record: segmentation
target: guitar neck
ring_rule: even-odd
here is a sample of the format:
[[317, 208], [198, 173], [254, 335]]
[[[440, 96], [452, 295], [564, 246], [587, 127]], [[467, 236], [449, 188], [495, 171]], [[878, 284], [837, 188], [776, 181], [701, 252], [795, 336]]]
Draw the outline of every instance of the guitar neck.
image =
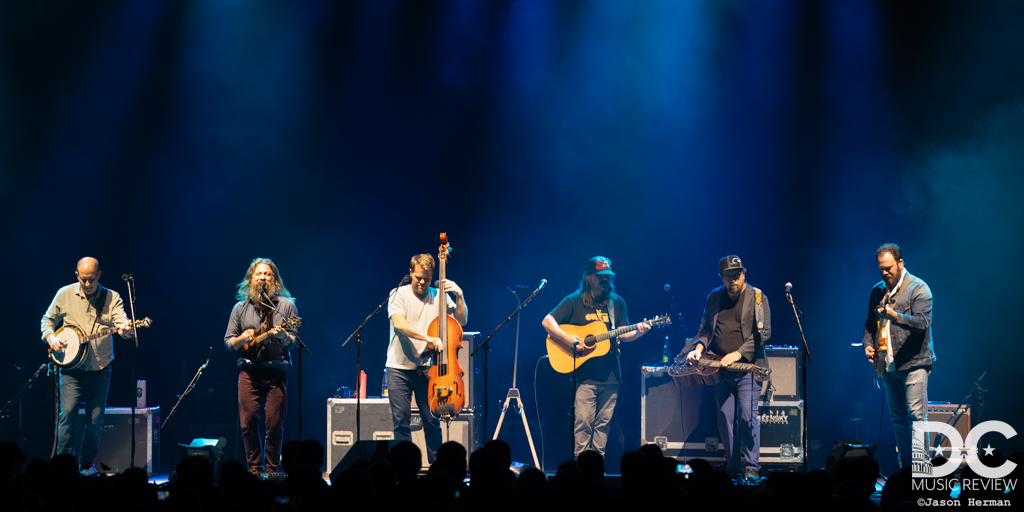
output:
[[117, 326], [113, 327], [106, 328], [96, 333], [87, 336], [81, 341], [88, 342], [97, 339], [102, 338], [117, 332], [119, 329]]
[[642, 322], [640, 323], [633, 324], [618, 328], [614, 330], [605, 332], [594, 337], [596, 341], [600, 341], [625, 334], [630, 332], [635, 331]]
[[743, 371], [749, 372], [760, 368], [754, 364], [748, 363], [733, 363], [726, 365], [722, 365], [721, 361], [715, 360], [713, 361], [708, 361], [707, 364], [708, 366], [718, 368], [724, 368], [728, 370]]

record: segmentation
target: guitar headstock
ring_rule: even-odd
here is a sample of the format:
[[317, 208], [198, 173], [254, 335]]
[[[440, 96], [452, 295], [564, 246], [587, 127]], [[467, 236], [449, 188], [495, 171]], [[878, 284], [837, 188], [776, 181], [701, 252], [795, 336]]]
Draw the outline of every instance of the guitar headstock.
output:
[[282, 324], [283, 328], [288, 329], [295, 328], [301, 326], [302, 322], [301, 318], [297, 316], [293, 316], [287, 320]]
[[144, 318], [136, 321], [136, 327], [144, 327], [148, 328], [152, 325], [152, 321], [148, 316]]
[[657, 317], [648, 321], [649, 324], [652, 328], [655, 327], [670, 325], [671, 321], [670, 315], [663, 315], [658, 317]]
[[440, 261], [441, 260], [447, 261], [450, 257], [450, 254], [452, 250], [445, 231], [440, 234], [440, 244], [438, 257]]

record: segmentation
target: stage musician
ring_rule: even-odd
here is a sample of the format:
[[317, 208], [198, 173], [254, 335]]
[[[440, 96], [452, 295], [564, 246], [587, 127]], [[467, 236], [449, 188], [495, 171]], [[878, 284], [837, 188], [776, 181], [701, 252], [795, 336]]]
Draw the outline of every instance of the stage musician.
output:
[[[694, 339], [694, 348], [687, 355], [687, 360], [696, 361], [707, 351], [719, 356], [723, 365], [735, 363], [753, 363], [763, 367], [765, 363], [763, 343], [770, 338], [771, 328], [769, 302], [760, 290], [747, 284], [745, 278], [745, 269], [740, 258], [734, 254], [720, 259], [719, 272], [723, 284], [708, 295], [699, 330]], [[728, 471], [747, 480], [759, 480], [760, 427], [758, 405], [762, 384], [754, 380], [750, 373], [722, 369], [718, 372], [720, 381], [713, 387], [718, 407], [717, 419], [720, 437], [724, 445]], [[734, 428], [739, 430], [739, 447], [734, 446]]]
[[[232, 310], [224, 338], [225, 348], [238, 355], [238, 403], [241, 432], [247, 465], [251, 474], [278, 474], [288, 396], [287, 390], [288, 374], [291, 368], [290, 350], [295, 342], [294, 328], [282, 329], [266, 337], [261, 343], [245, 348], [257, 337], [283, 324], [297, 315], [294, 299], [285, 286], [276, 265], [269, 258], [256, 258], [251, 262], [242, 281], [238, 284], [236, 296], [237, 302]], [[259, 414], [261, 407], [264, 411], [265, 425], [265, 450], [260, 438], [260, 419]]]
[[[80, 402], [85, 401], [86, 431], [83, 438], [79, 462], [82, 473], [88, 475], [97, 473], [93, 463], [98, 451], [103, 425], [105, 408], [114, 356], [112, 334], [89, 342], [90, 351], [81, 366], [72, 370], [61, 369], [59, 392], [61, 407], [58, 422], [57, 454], [74, 453], [76, 419]], [[125, 313], [119, 293], [98, 285], [102, 274], [98, 260], [91, 257], [85, 257], [78, 261], [75, 274], [78, 282], [59, 289], [41, 320], [42, 337], [52, 351], [63, 352], [66, 346], [54, 333], [59, 327], [67, 325], [79, 327], [86, 335], [111, 327], [119, 327], [118, 334], [125, 339], [132, 336], [131, 322]]]
[[[439, 422], [430, 410], [428, 399], [428, 368], [435, 362], [431, 360], [432, 352], [444, 349], [444, 343], [440, 338], [427, 336], [428, 327], [438, 316], [439, 290], [431, 285], [435, 266], [435, 258], [430, 254], [419, 254], [410, 259], [409, 283], [401, 285], [393, 292], [388, 304], [388, 313], [390, 320], [390, 341], [387, 353], [387, 384], [395, 438], [399, 440], [412, 441], [410, 424], [412, 395], [415, 394], [427, 447], [428, 462], [434, 463], [438, 448], [443, 444]], [[462, 289], [450, 279], [440, 284], [447, 295], [448, 312], [463, 326], [468, 322], [468, 309]]]
[[[871, 290], [863, 335], [863, 348], [868, 359], [873, 365], [875, 361], [875, 349], [881, 329], [888, 332], [889, 348], [886, 357], [886, 370], [881, 379], [893, 424], [900, 466], [904, 467], [912, 462], [912, 421], [927, 421], [927, 389], [931, 368], [936, 359], [933, 346], [931, 323], [932, 315], [932, 294], [928, 285], [922, 280], [906, 271], [900, 248], [895, 243], [881, 245], [875, 252], [881, 279]], [[895, 302], [882, 307], [882, 301], [887, 291]]]
[[[615, 274], [612, 270], [610, 260], [602, 256], [595, 256], [589, 260], [577, 291], [565, 297], [542, 321], [542, 325], [552, 340], [571, 353], [574, 349], [581, 354], [583, 347], [583, 339], [576, 335], [569, 335], [559, 324], [565, 324], [581, 326], [599, 320], [605, 323], [609, 330], [628, 325], [627, 307], [623, 298], [614, 292]], [[585, 450], [594, 450], [604, 456], [610, 424], [615, 410], [621, 377], [618, 344], [614, 343], [606, 355], [589, 359], [577, 368], [576, 374], [579, 385], [575, 392], [574, 453], [576, 457]], [[627, 342], [635, 341], [651, 328], [647, 323], [640, 323], [637, 330], [617, 337], [620, 341]]]

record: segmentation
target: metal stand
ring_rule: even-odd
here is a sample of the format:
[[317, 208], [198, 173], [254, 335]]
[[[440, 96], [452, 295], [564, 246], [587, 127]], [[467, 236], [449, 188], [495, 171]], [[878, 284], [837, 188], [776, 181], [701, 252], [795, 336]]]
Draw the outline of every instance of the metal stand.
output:
[[804, 412], [802, 416], [802, 439], [803, 461], [803, 468], [805, 475], [807, 472], [807, 461], [808, 457], [807, 448], [807, 419], [809, 406], [806, 398], [807, 386], [807, 364], [813, 364], [802, 325], [802, 314], [796, 306], [793, 300], [791, 292], [787, 291], [786, 296], [792, 307], [798, 326], [801, 335], [802, 343], [800, 350], [802, 360], [801, 371], [801, 392], [804, 405]]
[[366, 318], [362, 323], [345, 341], [342, 345], [342, 349], [354, 338], [356, 341], [356, 350], [357, 370], [356, 375], [357, 389], [356, 396], [357, 400], [356, 415], [356, 421], [355, 446], [359, 446], [361, 430], [361, 395], [366, 392], [362, 383], [361, 354], [361, 331], [370, 319], [382, 309], [391, 299], [393, 293], [397, 293], [397, 288], [389, 296], [377, 306]]
[[[191, 392], [208, 365], [212, 354], [212, 347], [210, 347], [207, 360], [199, 368], [193, 378], [187, 386], [183, 393], [179, 395], [176, 403], [162, 423], [159, 428], [162, 430], [170, 420], [172, 426], [172, 431], [171, 442], [172, 448], [177, 446], [175, 436], [175, 424], [174, 420], [176, 411], [187, 395]], [[175, 468], [174, 461], [174, 451], [172, 451], [171, 458], [171, 466], [173, 472]], [[134, 427], [130, 430], [135, 431]]]
[[[138, 345], [136, 318], [134, 307], [135, 302], [134, 285], [134, 277], [130, 274], [126, 274], [121, 277], [126, 283], [129, 296], [131, 319], [132, 336], [133, 340], [132, 351], [131, 380], [138, 390], [138, 383], [136, 375], [136, 357]], [[136, 444], [135, 431], [134, 425], [136, 424], [136, 401], [131, 401], [131, 410], [130, 425], [132, 425], [131, 432], [131, 443], [129, 468], [134, 468]]]
[[[521, 395], [516, 385], [517, 380], [519, 319], [517, 317], [517, 332], [516, 336], [513, 381], [512, 386], [508, 391], [492, 440], [497, 439], [510, 401], [515, 400], [524, 426], [535, 467], [539, 469], [543, 469], [537, 456], [531, 433], [521, 399]], [[517, 308], [503, 321], [497, 327], [484, 341], [471, 352], [470, 357], [476, 354], [481, 348], [485, 349], [485, 360], [486, 362], [486, 350], [489, 350], [489, 342], [501, 327], [519, 313], [536, 295], [547, 283], [545, 278], [535, 291], [523, 301], [519, 302], [518, 295], [513, 291], [518, 303]], [[488, 398], [485, 393], [484, 400], [484, 407], [485, 411], [484, 422], [486, 427], [486, 414]], [[487, 379], [486, 366], [485, 362], [484, 386], [486, 394]]]
[[[48, 367], [46, 362], [37, 369], [29, 379], [19, 390], [0, 410], [0, 418], [5, 422], [4, 437], [10, 440], [15, 440], [23, 449], [27, 447], [31, 448], [23, 434], [22, 424], [21, 401], [27, 394], [42, 371]], [[18, 425], [17, 440], [11, 432], [11, 413], [12, 409], [16, 404], [18, 407]], [[16, 367], [19, 371], [19, 381], [21, 367]], [[31, 449], [31, 453], [35, 454], [35, 450]]]

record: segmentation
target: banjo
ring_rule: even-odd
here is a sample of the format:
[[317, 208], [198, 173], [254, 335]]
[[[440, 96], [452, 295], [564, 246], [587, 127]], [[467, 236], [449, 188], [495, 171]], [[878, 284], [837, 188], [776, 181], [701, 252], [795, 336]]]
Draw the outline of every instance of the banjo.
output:
[[[107, 336], [118, 331], [119, 327], [112, 327], [103, 329], [91, 335], [86, 335], [82, 329], [74, 325], [67, 324], [63, 326], [54, 333], [61, 341], [65, 348], [61, 352], [49, 350], [50, 359], [59, 367], [66, 370], [78, 369], [85, 361], [91, 350], [90, 342]], [[148, 316], [135, 322], [134, 327], [149, 327], [153, 322]]]

